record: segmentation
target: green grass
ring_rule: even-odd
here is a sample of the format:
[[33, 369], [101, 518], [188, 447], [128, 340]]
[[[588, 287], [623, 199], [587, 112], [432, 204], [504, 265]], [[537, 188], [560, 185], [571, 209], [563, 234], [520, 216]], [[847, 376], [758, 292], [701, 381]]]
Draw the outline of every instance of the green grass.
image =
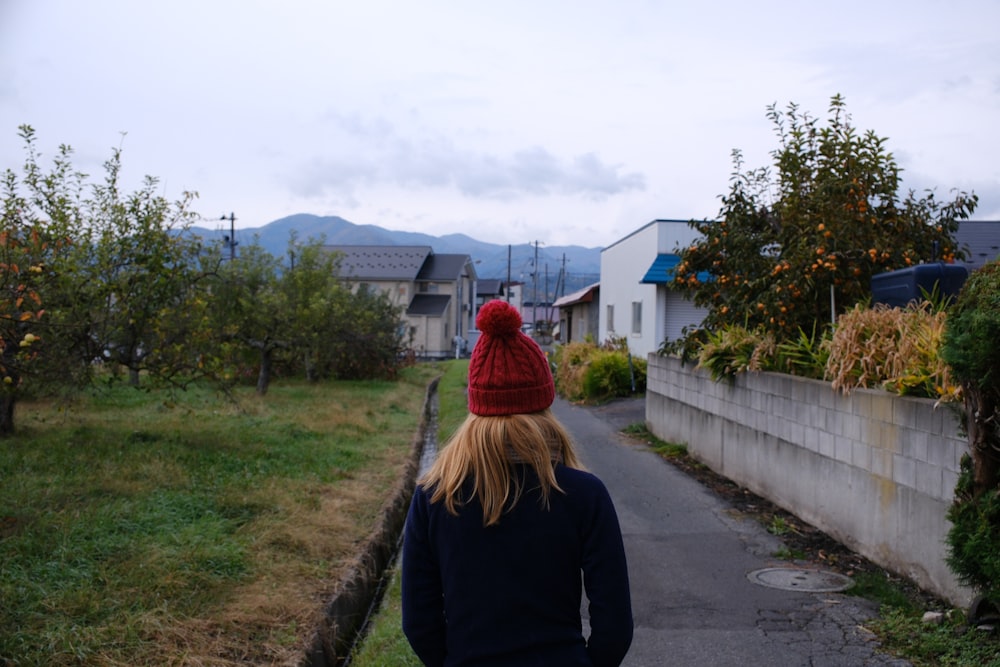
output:
[[[387, 589], [380, 611], [373, 619], [366, 635], [357, 648], [351, 660], [352, 667], [418, 667], [422, 664], [411, 649], [402, 631], [400, 576], [397, 568], [392, 575], [392, 583]], [[466, 391], [468, 368], [468, 360], [455, 360], [443, 364], [444, 371], [438, 387], [439, 406], [438, 411], [438, 442], [442, 445], [465, 419], [468, 413]]]
[[386, 591], [380, 611], [371, 624], [363, 641], [357, 648], [351, 660], [351, 667], [421, 667], [422, 663], [413, 652], [402, 631], [401, 610], [401, 591], [399, 569], [393, 571], [390, 584]]
[[884, 648], [911, 661], [917, 667], [1000, 667], [1000, 643], [995, 631], [984, 631], [969, 626], [961, 613], [953, 613], [941, 625], [921, 622], [920, 614], [900, 607], [883, 606], [878, 620], [869, 626], [880, 636]]
[[18, 406], [18, 432], [0, 444], [0, 664], [24, 665], [233, 663], [278, 661], [301, 653], [315, 624], [319, 596], [332, 587], [340, 566], [371, 527], [385, 496], [404, 465], [419, 418], [425, 385], [437, 370], [429, 365], [407, 370], [400, 382], [296, 383], [275, 384], [264, 399], [240, 389], [234, 403], [204, 387], [173, 395], [119, 388], [82, 399], [70, 411], [41, 403]]

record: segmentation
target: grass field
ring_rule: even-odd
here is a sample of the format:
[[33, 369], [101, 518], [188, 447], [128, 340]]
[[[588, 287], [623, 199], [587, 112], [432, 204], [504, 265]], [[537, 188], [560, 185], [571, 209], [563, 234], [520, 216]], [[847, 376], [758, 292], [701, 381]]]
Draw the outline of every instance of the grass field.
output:
[[370, 530], [387, 493], [405, 465], [421, 415], [426, 386], [443, 366], [422, 364], [406, 370], [399, 382], [275, 383], [264, 398], [249, 389], [237, 391], [230, 400], [204, 387], [177, 394], [120, 388], [82, 399], [69, 408], [42, 403], [19, 404], [16, 436], [0, 441], [0, 665], [193, 665], [298, 664], [345, 562]]

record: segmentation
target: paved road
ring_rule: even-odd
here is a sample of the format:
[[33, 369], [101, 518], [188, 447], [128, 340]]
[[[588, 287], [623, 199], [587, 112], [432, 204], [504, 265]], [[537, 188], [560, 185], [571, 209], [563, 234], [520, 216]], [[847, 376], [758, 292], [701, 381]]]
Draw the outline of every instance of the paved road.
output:
[[659, 667], [669, 665], [717, 665], [811, 667], [908, 666], [908, 662], [880, 653], [874, 637], [860, 625], [876, 613], [874, 604], [843, 594], [810, 593], [769, 588], [749, 581], [747, 574], [766, 567], [788, 567], [787, 563], [771, 557], [782, 544], [754, 521], [730, 517], [725, 503], [704, 487], [642, 446], [618, 433], [626, 425], [644, 420], [643, 400], [622, 400], [600, 408], [581, 408], [558, 399], [552, 409], [573, 434], [586, 467], [603, 479], [614, 499], [621, 523], [629, 564], [636, 629], [632, 647], [624, 663], [625, 667]]

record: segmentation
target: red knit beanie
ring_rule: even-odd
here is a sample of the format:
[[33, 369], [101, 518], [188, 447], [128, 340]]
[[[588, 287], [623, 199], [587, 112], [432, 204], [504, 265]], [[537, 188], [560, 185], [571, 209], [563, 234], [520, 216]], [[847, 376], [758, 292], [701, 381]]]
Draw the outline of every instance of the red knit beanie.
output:
[[495, 416], [537, 412], [548, 408], [554, 400], [555, 388], [548, 361], [538, 344], [521, 331], [522, 320], [518, 311], [504, 301], [496, 300], [484, 304], [475, 320], [481, 334], [472, 353], [469, 368], [468, 401], [470, 412], [482, 416]]

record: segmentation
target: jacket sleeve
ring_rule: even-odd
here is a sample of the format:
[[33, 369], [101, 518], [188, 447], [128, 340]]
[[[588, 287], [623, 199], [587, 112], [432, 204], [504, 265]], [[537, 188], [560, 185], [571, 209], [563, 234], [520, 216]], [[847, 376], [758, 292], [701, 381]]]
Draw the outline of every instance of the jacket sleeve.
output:
[[402, 565], [402, 629], [414, 652], [427, 667], [436, 667], [443, 665], [446, 654], [446, 625], [444, 613], [443, 591], [439, 568], [429, 538], [429, 499], [423, 490], [418, 487], [412, 500], [404, 530]]
[[611, 499], [602, 482], [600, 486], [589, 528], [584, 540], [583, 568], [584, 584], [587, 597], [591, 632], [588, 642], [587, 650], [594, 667], [617, 667], [623, 660], [631, 644], [633, 633], [633, 622], [627, 564], [618, 518]]

